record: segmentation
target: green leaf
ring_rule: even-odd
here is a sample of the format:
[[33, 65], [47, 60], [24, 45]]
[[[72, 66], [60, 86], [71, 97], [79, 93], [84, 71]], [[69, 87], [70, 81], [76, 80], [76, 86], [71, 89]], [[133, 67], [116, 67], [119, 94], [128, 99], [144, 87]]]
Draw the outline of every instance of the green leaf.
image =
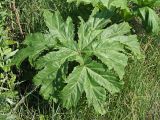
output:
[[44, 10], [44, 14], [43, 14], [46, 25], [49, 29], [49, 31], [51, 34], [59, 36], [59, 37], [63, 37], [63, 35], [62, 36], [60, 35], [65, 33], [60, 32], [63, 31], [64, 22], [59, 12], [58, 11], [54, 13], [54, 14], [47, 10]]
[[16, 57], [13, 58], [12, 63], [13, 64], [14, 64], [19, 67], [22, 62], [23, 61], [27, 58], [29, 57], [30, 63], [32, 63], [41, 53], [42, 52], [45, 50], [49, 49], [51, 47], [49, 46], [54, 46], [56, 43], [55, 39], [53, 39], [55, 38], [49, 35], [44, 35], [40, 33], [35, 33], [37, 34], [31, 34], [27, 36], [23, 44], [27, 45], [27, 47], [23, 48], [23, 49], [17, 52]]
[[105, 112], [104, 106], [106, 98], [106, 90], [113, 94], [114, 93], [119, 92], [123, 84], [123, 82], [120, 82], [117, 77], [115, 77], [113, 73], [110, 72], [105, 70], [102, 65], [96, 62], [93, 62], [84, 66], [80, 66], [76, 67], [72, 73], [69, 76], [66, 81], [68, 83], [62, 91], [62, 95], [63, 105], [68, 108], [69, 108], [72, 106], [76, 106], [83, 92], [85, 91], [88, 103], [90, 104], [88, 105], [93, 105], [95, 109], [98, 113], [104, 114]]
[[44, 67], [49, 64], [58, 64], [56, 65], [61, 66], [65, 61], [66, 60], [77, 55], [78, 53], [76, 51], [66, 48], [62, 47], [59, 51], [53, 51], [44, 56], [40, 58], [36, 61], [35, 65], [37, 69], [40, 69]]
[[150, 31], [154, 33], [158, 33], [160, 30], [160, 21], [159, 17], [154, 10], [148, 7], [142, 7], [144, 8], [140, 8], [139, 11], [144, 24], [144, 25], [148, 31]]
[[96, 8], [94, 8], [91, 15], [90, 16], [88, 21], [87, 22], [88, 26], [89, 24], [91, 28], [94, 29], [102, 29], [108, 25], [110, 23], [111, 23], [110, 17], [111, 18], [113, 14], [114, 13], [110, 11], [105, 9], [105, 10], [98, 11], [100, 10]]
[[123, 85], [123, 81], [119, 80], [117, 76], [110, 71], [104, 68], [106, 67], [101, 64], [96, 62], [92, 62], [92, 63], [86, 65], [88, 76], [89, 74], [90, 79], [94, 80], [95, 81], [100, 85], [98, 86], [102, 86], [108, 91], [112, 94], [119, 92], [120, 92], [120, 90]]
[[76, 106], [84, 90], [83, 85], [84, 87], [84, 81], [85, 81], [87, 76], [86, 74], [86, 70], [83, 66], [81, 67], [76, 67], [73, 71], [69, 76], [66, 81], [66, 83], [68, 83], [64, 88], [62, 91], [62, 95], [63, 105], [67, 108], [69, 108], [73, 106]]
[[106, 98], [106, 92], [104, 88], [100, 86], [99, 85], [96, 81], [95, 79], [89, 78], [90, 77], [88, 73], [88, 77], [89, 79], [85, 81], [84, 86], [85, 91], [88, 103], [90, 105], [92, 104], [97, 113], [101, 113], [102, 115], [105, 114], [106, 110], [105, 111], [104, 105]]
[[58, 66], [54, 64], [50, 64], [48, 65], [43, 69], [39, 72], [38, 73], [34, 78], [33, 81], [35, 84], [35, 85], [39, 86], [41, 85], [40, 89], [40, 93], [44, 98], [45, 99], [49, 100], [51, 98], [49, 97], [54, 97], [53, 95], [55, 90], [55, 86], [54, 86], [53, 82], [56, 78], [59, 67], [60, 66]]
[[122, 48], [117, 48], [121, 46], [117, 44], [104, 43], [109, 45], [104, 49], [105, 48], [101, 49], [102, 46], [101, 45], [95, 48], [96, 50], [94, 52], [95, 55], [105, 64], [110, 68], [108, 69], [114, 69], [119, 76], [121, 80], [122, 79], [125, 72], [125, 68], [127, 64], [128, 58], [127, 56], [119, 51], [118, 50]]
[[103, 31], [101, 30], [96, 30], [93, 26], [93, 29], [90, 24], [86, 24], [81, 18], [81, 24], [79, 28], [78, 34], [79, 40], [80, 38], [79, 44], [79, 48], [82, 50], [83, 49], [93, 42], [98, 35]]
[[[33, 51], [32, 48], [28, 47], [27, 48], [23, 48], [23, 49], [17, 52], [16, 56], [14, 56], [14, 58], [12, 60], [12, 65], [17, 65], [15, 66], [20, 67], [21, 63], [30, 55], [34, 52]], [[24, 53], [25, 53], [25, 54], [24, 55]]]
[[49, 97], [53, 95], [55, 90], [54, 90], [56, 87], [53, 83], [56, 78], [58, 71], [61, 67], [67, 58], [68, 58], [75, 55], [75, 54], [68, 50], [68, 55], [66, 49], [61, 49], [60, 51], [56, 52], [52, 52], [41, 58], [36, 62], [36, 66], [38, 69], [43, 68], [34, 78], [33, 80], [35, 84], [39, 86], [40, 84], [41, 86], [40, 92], [45, 99], [49, 99]]
[[57, 11], [53, 14], [50, 12], [46, 10], [45, 10], [43, 15], [45, 19], [45, 22], [47, 26], [49, 29], [50, 34], [51, 34], [57, 38], [58, 38], [59, 41], [67, 46], [69, 46], [73, 48], [74, 46], [74, 40], [73, 42], [74, 36], [74, 26], [71, 18], [69, 16], [66, 21], [67, 22], [64, 22], [59, 12]]
[[80, 25], [78, 32], [79, 41], [78, 44], [80, 49], [82, 50], [84, 49], [91, 44], [92, 44], [93, 41], [96, 40], [97, 36], [98, 36], [103, 32], [102, 29], [103, 28], [111, 22], [110, 17], [111, 17], [110, 13], [102, 12], [97, 12], [96, 14], [92, 13], [92, 14], [87, 22], [83, 22], [85, 21], [81, 18], [79, 19], [81, 20]]
[[35, 64], [36, 64], [36, 68], [38, 69], [42, 69], [34, 78], [33, 80], [35, 84], [39, 86], [40, 84], [41, 86], [40, 92], [45, 99], [49, 99], [49, 97], [53, 95], [55, 90], [53, 90], [57, 87], [55, 86], [54, 86], [53, 82], [54, 82], [58, 74], [58, 71], [66, 60], [71, 57], [75, 56], [77, 53], [72, 50], [66, 48], [62, 48], [58, 51], [54, 51], [49, 53], [43, 57], [37, 60]]
[[106, 29], [105, 29], [101, 35], [101, 39], [104, 39], [113, 37], [128, 34], [126, 33], [130, 33], [130, 30], [131, 28], [128, 23], [124, 22], [119, 24], [114, 24]]
[[137, 56], [137, 59], [141, 59], [144, 58], [144, 55], [141, 53], [140, 48], [141, 50], [140, 45], [139, 43], [136, 35], [131, 35], [127, 36], [119, 36], [109, 40], [118, 41], [122, 44], [126, 46], [125, 47], [133, 53], [136, 58]]
[[116, 42], [119, 42], [124, 45], [131, 51], [132, 51], [135, 56], [139, 59], [143, 58], [143, 56], [140, 50], [140, 43], [139, 45], [138, 40], [136, 36], [137, 35], [126, 35], [130, 33], [130, 30], [131, 28], [128, 23], [124, 22], [123, 23], [117, 24], [115, 24], [111, 26], [104, 30], [102, 34], [101, 35], [101, 39], [107, 41], [114, 42], [118, 41]]

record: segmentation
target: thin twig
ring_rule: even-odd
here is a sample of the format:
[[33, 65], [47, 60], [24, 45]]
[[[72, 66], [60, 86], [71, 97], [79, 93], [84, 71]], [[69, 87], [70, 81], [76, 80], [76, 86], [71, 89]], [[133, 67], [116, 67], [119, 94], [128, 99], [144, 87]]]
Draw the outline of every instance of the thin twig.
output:
[[12, 3], [10, 3], [9, 6], [11, 10], [10, 13], [11, 11], [11, 29], [14, 30], [13, 19], [13, 14], [12, 7]]
[[149, 40], [145, 46], [144, 51], [145, 53], [147, 51], [153, 40], [152, 38], [149, 38]]
[[34, 92], [38, 87], [39, 86], [36, 87], [25, 96], [23, 96], [19, 102], [18, 102], [11, 112], [15, 112], [17, 110], [20, 105], [24, 103], [26, 98]]
[[17, 24], [18, 24], [21, 35], [24, 36], [24, 35], [20, 22], [20, 17], [17, 9], [15, 4], [15, 0], [13, 0], [12, 5], [13, 8], [12, 8], [15, 13], [16, 19]]

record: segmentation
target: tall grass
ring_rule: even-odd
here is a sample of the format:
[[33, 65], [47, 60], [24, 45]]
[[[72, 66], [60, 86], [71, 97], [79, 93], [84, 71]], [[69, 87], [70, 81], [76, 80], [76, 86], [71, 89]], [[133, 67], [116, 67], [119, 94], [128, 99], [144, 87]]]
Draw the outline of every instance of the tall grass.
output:
[[[76, 16], [85, 16], [87, 17], [89, 15], [88, 10], [92, 8], [91, 6], [85, 7], [82, 4], [79, 8], [81, 10], [78, 10], [78, 8], [79, 7], [74, 4], [70, 4], [65, 0], [17, 0], [16, 3], [16, 7], [19, 13], [20, 19], [21, 24], [24, 32], [28, 33], [33, 32], [39, 32], [44, 30], [45, 28], [45, 27], [42, 15], [43, 13], [43, 9], [48, 9], [52, 11], [59, 10], [64, 18], [66, 18], [67, 16], [71, 16], [75, 19], [74, 20], [78, 17]], [[19, 29], [16, 26], [16, 21], [17, 20], [13, 19], [13, 23], [15, 24], [15, 29]], [[87, 13], [86, 11], [87, 9]], [[13, 17], [14, 19], [14, 16]]]

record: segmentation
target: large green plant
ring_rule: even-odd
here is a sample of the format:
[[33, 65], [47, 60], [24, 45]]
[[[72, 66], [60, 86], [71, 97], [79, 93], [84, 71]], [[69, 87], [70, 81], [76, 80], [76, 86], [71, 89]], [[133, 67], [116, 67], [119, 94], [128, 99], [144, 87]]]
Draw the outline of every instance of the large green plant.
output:
[[63, 20], [59, 12], [52, 13], [46, 10], [45, 10], [44, 14], [45, 22], [49, 30], [47, 34], [37, 33], [28, 35], [23, 43], [26, 47], [20, 50], [16, 55], [12, 63], [20, 66], [23, 61], [28, 58], [33, 67], [39, 72], [34, 76], [33, 81], [36, 85], [40, 86], [40, 94], [46, 99], [54, 99], [60, 98], [62, 101], [64, 107], [69, 108], [73, 106], [76, 106], [81, 97], [84, 92], [85, 94], [89, 105], [93, 105], [96, 111], [104, 115], [105, 111], [104, 105], [106, 98], [106, 90], [112, 94], [119, 92], [123, 84], [122, 78], [125, 73], [125, 68], [127, 64], [128, 57], [133, 56], [140, 58], [141, 56], [140, 47], [136, 35], [130, 35], [130, 31], [131, 27], [125, 22], [118, 24], [114, 24], [106, 28], [109, 22], [110, 24], [110, 19], [105, 18], [101, 13], [91, 15], [87, 22], [80, 18], [80, 24], [78, 28], [78, 32], [75, 34], [75, 28], [71, 18], [69, 16], [66, 21]]

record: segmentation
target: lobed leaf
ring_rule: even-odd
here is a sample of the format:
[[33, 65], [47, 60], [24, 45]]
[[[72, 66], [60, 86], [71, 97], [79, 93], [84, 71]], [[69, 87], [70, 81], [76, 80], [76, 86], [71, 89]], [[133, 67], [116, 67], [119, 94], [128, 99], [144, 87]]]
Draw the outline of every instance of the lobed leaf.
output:
[[28, 46], [26, 47], [21, 50], [17, 52], [16, 57], [13, 58], [12, 63], [13, 64], [14, 64], [19, 67], [22, 62], [23, 61], [27, 58], [29, 57], [30, 63], [32, 63], [41, 53], [42, 52], [45, 50], [49, 49], [51, 45], [53, 47], [56, 43], [55, 38], [52, 36], [48, 35], [44, 35], [40, 33], [35, 33], [37, 34], [31, 34], [27, 36], [23, 44]]
[[65, 23], [62, 18], [62, 17], [58, 11], [57, 11], [53, 14], [50, 12], [46, 10], [45, 10], [43, 15], [45, 20], [45, 22], [47, 26], [49, 29], [50, 34], [51, 34], [57, 38], [58, 38], [59, 41], [67, 46], [73, 47], [75, 47], [71, 45], [74, 45], [74, 41], [73, 43], [74, 37], [74, 26], [71, 18], [69, 16], [66, 21]]
[[104, 103], [105, 105], [106, 95], [106, 90], [113, 94], [114, 93], [119, 92], [123, 84], [123, 82], [120, 82], [117, 77], [115, 77], [110, 71], [106, 72], [102, 65], [96, 62], [93, 62], [84, 66], [80, 66], [76, 67], [72, 73], [69, 76], [66, 81], [68, 84], [66, 85], [62, 91], [62, 95], [63, 105], [68, 108], [69, 108], [72, 106], [76, 106], [83, 92], [87, 93], [86, 94], [87, 100], [88, 101], [89, 105], [93, 105], [95, 109], [98, 113], [105, 114]]
[[53, 95], [55, 91], [55, 87], [53, 82], [55, 81], [57, 75], [58, 69], [59, 71], [59, 66], [58, 66], [55, 64], [50, 64], [45, 67], [45, 68], [38, 72], [38, 74], [34, 77], [33, 81], [35, 84], [35, 85], [39, 86], [41, 85], [40, 89], [40, 93], [44, 98], [44, 99], [48, 100], [52, 97], [54, 97], [54, 95]]
[[69, 108], [73, 106], [76, 106], [84, 90], [84, 81], [86, 80], [87, 74], [86, 76], [86, 71], [85, 67], [81, 66], [83, 67], [76, 67], [73, 71], [69, 76], [66, 81], [66, 83], [68, 83], [64, 88], [62, 91], [62, 95], [63, 105], [67, 108]]

